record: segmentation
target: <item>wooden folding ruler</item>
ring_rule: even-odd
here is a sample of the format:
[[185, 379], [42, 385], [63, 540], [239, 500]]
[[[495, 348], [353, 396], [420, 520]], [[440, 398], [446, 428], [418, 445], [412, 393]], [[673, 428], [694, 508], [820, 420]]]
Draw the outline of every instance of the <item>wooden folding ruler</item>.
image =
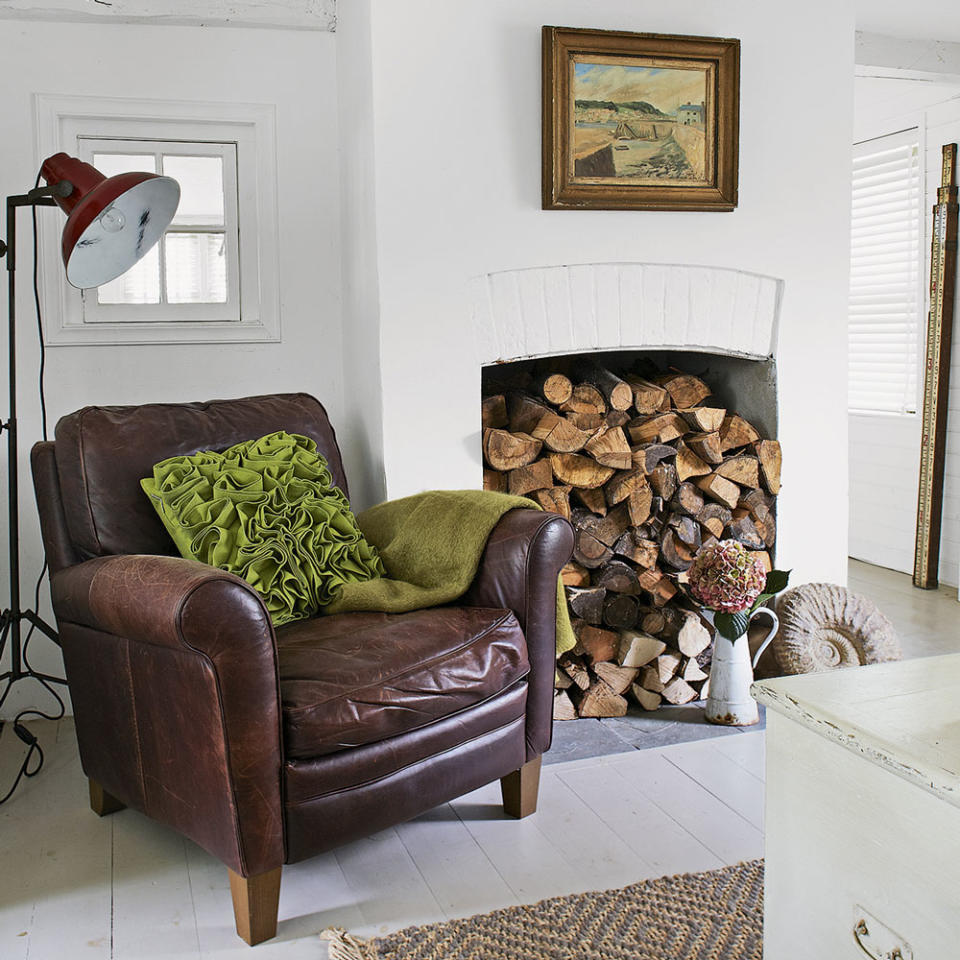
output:
[[950, 364], [957, 260], [958, 192], [956, 181], [957, 147], [956, 143], [943, 145], [941, 182], [933, 212], [933, 224], [931, 248], [930, 305], [927, 328], [922, 417], [922, 434], [913, 584], [921, 589], [937, 588], [941, 528]]

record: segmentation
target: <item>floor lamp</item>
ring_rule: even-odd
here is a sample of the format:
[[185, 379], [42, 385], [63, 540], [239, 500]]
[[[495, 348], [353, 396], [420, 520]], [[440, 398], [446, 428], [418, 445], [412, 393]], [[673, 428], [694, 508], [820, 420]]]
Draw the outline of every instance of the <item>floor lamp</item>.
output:
[[[58, 633], [33, 610], [21, 608], [20, 592], [19, 519], [15, 273], [16, 261], [16, 212], [23, 207], [59, 206], [67, 215], [61, 243], [67, 279], [71, 285], [83, 289], [102, 285], [126, 272], [156, 244], [171, 221], [179, 204], [180, 188], [174, 179], [146, 172], [126, 173], [107, 178], [88, 163], [59, 152], [44, 161], [40, 173], [46, 184], [23, 194], [6, 197], [6, 241], [0, 240], [0, 257], [5, 256], [8, 275], [8, 308], [9, 418], [0, 425], [7, 433], [9, 574], [10, 578], [10, 604], [0, 615], [0, 658], [9, 644], [11, 668], [0, 674], [0, 683], [7, 682], [4, 694], [20, 679], [31, 678], [63, 685], [66, 680], [32, 670], [24, 660], [21, 627], [26, 622], [59, 645]], [[17, 734], [28, 744], [36, 739], [16, 723]]]

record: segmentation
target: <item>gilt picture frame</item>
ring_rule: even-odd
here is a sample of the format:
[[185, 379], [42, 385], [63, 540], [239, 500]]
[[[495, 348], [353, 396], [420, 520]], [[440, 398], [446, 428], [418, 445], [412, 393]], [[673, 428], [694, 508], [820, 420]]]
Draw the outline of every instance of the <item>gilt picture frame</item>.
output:
[[738, 202], [739, 80], [739, 40], [731, 39], [592, 30], [549, 26], [543, 28], [543, 62], [542, 207], [548, 209], [732, 211]]

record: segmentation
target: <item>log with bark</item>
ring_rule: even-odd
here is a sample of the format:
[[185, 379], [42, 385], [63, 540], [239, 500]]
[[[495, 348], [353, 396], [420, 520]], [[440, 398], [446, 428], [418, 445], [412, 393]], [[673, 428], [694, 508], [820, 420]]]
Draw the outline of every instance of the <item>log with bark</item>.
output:
[[581, 383], [575, 386], [568, 400], [558, 405], [560, 411], [566, 413], [581, 413], [603, 415], [607, 413], [608, 408], [604, 396], [596, 386], [588, 383]]
[[482, 427], [487, 428], [505, 428], [508, 422], [506, 403], [503, 393], [486, 397], [482, 402]]
[[627, 411], [633, 404], [633, 391], [630, 385], [608, 369], [595, 362], [587, 361], [576, 365], [575, 370], [580, 380], [595, 387], [604, 397], [612, 410]]
[[630, 386], [633, 392], [634, 406], [637, 412], [642, 415], [647, 414], [652, 414], [662, 409], [668, 398], [666, 389], [643, 378], [628, 374], [623, 378]]

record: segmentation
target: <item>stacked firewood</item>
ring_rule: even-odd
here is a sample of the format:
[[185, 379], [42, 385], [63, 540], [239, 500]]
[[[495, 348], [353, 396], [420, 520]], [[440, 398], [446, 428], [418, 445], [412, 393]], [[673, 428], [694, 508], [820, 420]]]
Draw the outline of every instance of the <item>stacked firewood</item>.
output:
[[575, 531], [574, 559], [562, 572], [578, 644], [557, 662], [556, 718], [622, 716], [627, 712], [629, 693], [644, 709], [655, 710], [663, 701], [679, 704], [706, 697], [712, 636], [682, 589], [693, 558], [702, 546], [728, 537], [739, 541], [771, 568], [770, 551], [776, 539], [775, 499], [780, 487], [781, 450], [777, 441], [763, 438], [751, 423], [714, 401], [710, 387], [699, 377], [674, 370], [658, 373], [617, 372], [593, 362], [581, 362], [563, 372], [530, 373], [529, 369], [489, 378], [482, 407], [485, 488], [525, 496], [571, 520]]

